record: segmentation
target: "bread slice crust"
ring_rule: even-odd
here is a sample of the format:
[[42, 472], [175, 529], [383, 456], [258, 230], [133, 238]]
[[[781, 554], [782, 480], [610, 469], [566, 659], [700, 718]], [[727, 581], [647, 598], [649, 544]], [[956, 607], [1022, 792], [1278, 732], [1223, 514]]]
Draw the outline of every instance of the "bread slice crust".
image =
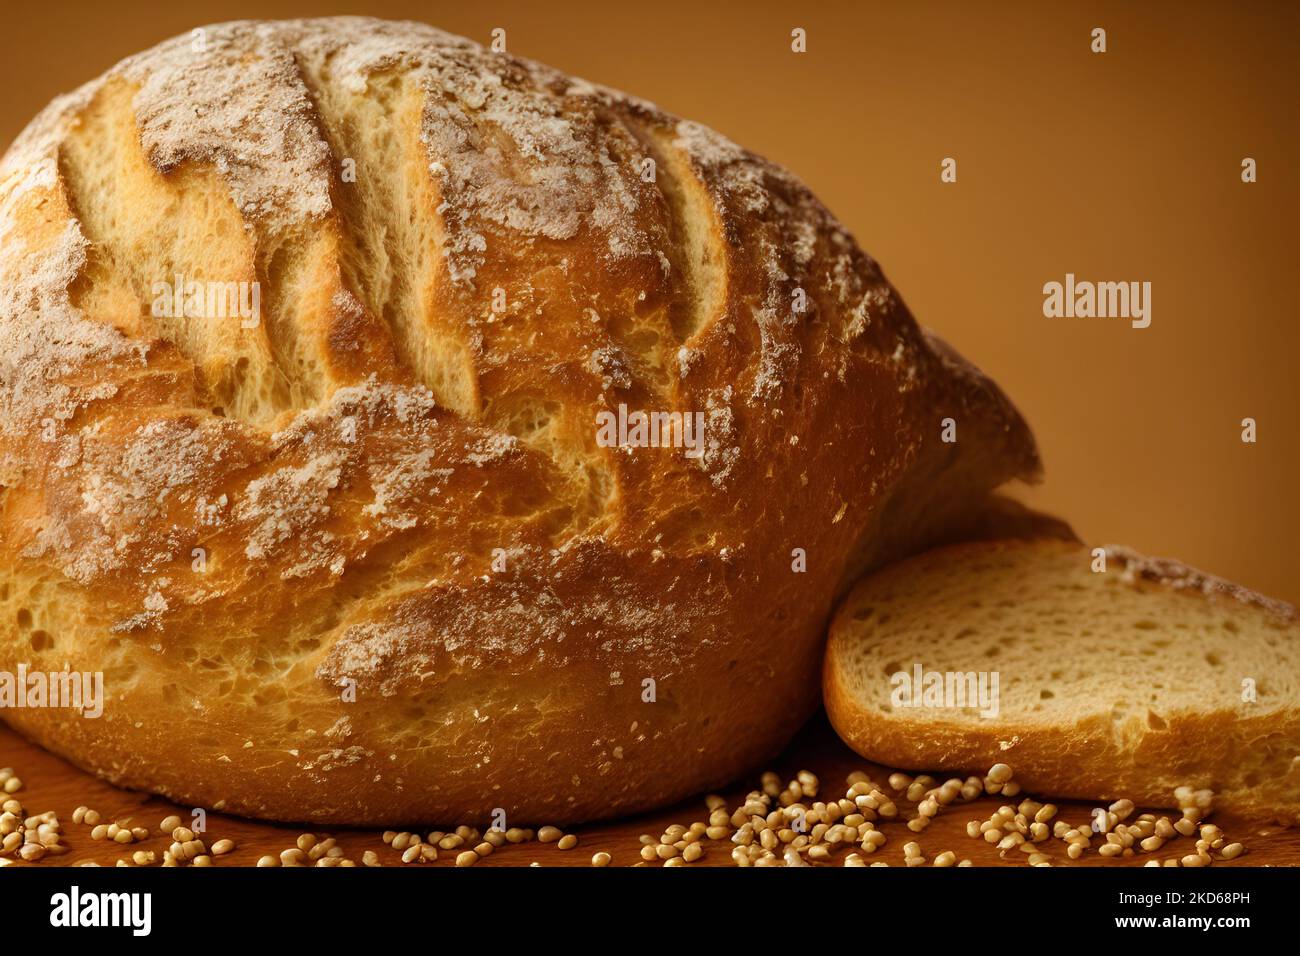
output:
[[[1217, 804], [1244, 816], [1289, 824], [1300, 822], [1300, 632], [1295, 608], [1173, 561], [1145, 558], [1126, 548], [1106, 547], [1106, 572], [1094, 573], [1094, 551], [1060, 539], [959, 543], [928, 552], [865, 577], [841, 605], [832, 623], [823, 672], [824, 700], [831, 722], [846, 744], [868, 759], [908, 769], [981, 774], [997, 761], [1011, 765], [1023, 787], [1039, 795], [1105, 801], [1126, 798], [1154, 807], [1173, 806], [1176, 786], [1214, 789]], [[888, 698], [890, 672], [917, 662], [928, 672], [998, 672], [1003, 701], [995, 718], [941, 707], [895, 707]]]

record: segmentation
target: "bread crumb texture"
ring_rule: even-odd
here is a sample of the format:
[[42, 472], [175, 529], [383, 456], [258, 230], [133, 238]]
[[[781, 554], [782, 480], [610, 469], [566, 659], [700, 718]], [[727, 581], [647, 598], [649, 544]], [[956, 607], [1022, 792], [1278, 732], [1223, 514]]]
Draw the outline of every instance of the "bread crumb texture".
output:
[[[1104, 572], [1093, 550], [1070, 542], [1040, 540], [956, 545], [926, 553], [866, 578], [849, 596], [833, 622], [824, 678], [828, 710], [836, 727], [854, 749], [870, 759], [963, 770], [1000, 755], [1015, 766], [1018, 779], [1037, 792], [1066, 797], [1108, 799], [1131, 797], [1152, 806], [1167, 806], [1176, 788], [1186, 785], [1214, 790], [1221, 806], [1250, 815], [1300, 823], [1300, 625], [1295, 608], [1170, 560], [1144, 557], [1127, 548], [1107, 547]], [[995, 716], [972, 707], [898, 706], [891, 677], [919, 665], [928, 673], [961, 675], [998, 673], [1000, 705]]]

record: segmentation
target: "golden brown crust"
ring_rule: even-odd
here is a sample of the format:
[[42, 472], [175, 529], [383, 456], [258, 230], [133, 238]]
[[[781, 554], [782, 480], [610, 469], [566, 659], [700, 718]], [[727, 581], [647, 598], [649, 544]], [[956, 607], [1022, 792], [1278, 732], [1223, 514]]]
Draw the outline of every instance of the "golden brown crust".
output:
[[983, 541], [1051, 539], [1079, 543], [1080, 539], [1070, 524], [1058, 516], [1034, 510], [1014, 498], [996, 493], [964, 523], [952, 526], [944, 536], [943, 544]]
[[[1209, 787], [1215, 778], [1227, 776], [1241, 754], [1264, 739], [1300, 740], [1300, 718], [1278, 719], [1275, 715], [1243, 718], [1233, 711], [1186, 715], [1170, 723], [1167, 733], [1144, 736], [1137, 747], [1121, 746], [1104, 716], [1063, 726], [1028, 726], [1015, 733], [927, 719], [896, 717], [886, 722], [860, 708], [828, 660], [823, 683], [827, 711], [839, 736], [865, 758], [899, 769], [966, 775], [986, 773], [994, 762], [1008, 762], [1025, 791], [1042, 797], [1093, 800], [1107, 803], [1126, 798], [1146, 807], [1175, 807], [1174, 790], [1176, 786]], [[1300, 806], [1277, 801], [1277, 786], [1257, 794], [1248, 788], [1219, 792], [1218, 799], [1238, 816], [1287, 825], [1300, 824]]]
[[1222, 596], [1257, 607], [1286, 620], [1295, 620], [1298, 610], [1287, 602], [1268, 597], [1250, 589], [1189, 566], [1174, 559], [1142, 555], [1129, 547], [1120, 545], [1107, 545], [1105, 549], [1108, 561], [1118, 562], [1128, 579], [1148, 581], [1187, 594], [1205, 596]]
[[[823, 626], [839, 589], [863, 570], [929, 541], [1004, 480], [1038, 471], [1030, 432], [1002, 394], [977, 372], [934, 350], [876, 266], [797, 179], [710, 131], [627, 97], [416, 24], [347, 19], [214, 25], [141, 54], [46, 109], [0, 163], [0, 559], [0, 648], [5, 662], [103, 671], [109, 700], [98, 721], [51, 709], [4, 715], [28, 736], [113, 780], [199, 804], [262, 817], [370, 824], [468, 819], [502, 806], [513, 820], [558, 822], [634, 811], [722, 782], [778, 749], [815, 705]], [[707, 446], [697, 460], [676, 449], [598, 447], [594, 414], [618, 407], [705, 413]], [[263, 312], [256, 326], [153, 314], [154, 286], [176, 273], [213, 282], [260, 282]], [[938, 441], [944, 414], [962, 419], [960, 445]], [[793, 549], [805, 549], [807, 572], [791, 572]]]

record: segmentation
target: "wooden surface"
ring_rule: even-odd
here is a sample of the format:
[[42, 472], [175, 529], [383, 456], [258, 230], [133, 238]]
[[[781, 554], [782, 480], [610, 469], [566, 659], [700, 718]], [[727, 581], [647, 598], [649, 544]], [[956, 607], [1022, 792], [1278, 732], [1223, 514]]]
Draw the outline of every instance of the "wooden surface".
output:
[[[12, 767], [25, 784], [16, 795], [29, 815], [53, 809], [58, 814], [70, 852], [29, 865], [16, 860], [14, 866], [74, 865], [92, 861], [109, 867], [138, 849], [155, 850], [159, 859], [171, 841], [158, 830], [158, 823], [173, 812], [188, 821], [190, 810], [145, 794], [117, 789], [26, 742], [6, 726], [0, 725], [0, 767]], [[687, 825], [707, 817], [702, 798], [672, 808], [629, 819], [571, 828], [581, 838], [578, 847], [567, 851], [536, 843], [505, 846], [480, 862], [479, 866], [590, 866], [593, 853], [608, 851], [614, 867], [640, 865], [638, 835], [645, 833], [658, 837], [672, 822]], [[993, 846], [965, 834], [967, 820], [984, 820], [1003, 800], [987, 797], [971, 803], [950, 805], [920, 836], [911, 833], [902, 822], [881, 824], [889, 843], [866, 859], [903, 866], [903, 844], [916, 840], [928, 861], [947, 849], [979, 866], [1026, 865], [1027, 855], [1013, 850], [1002, 860]], [[889, 771], [863, 761], [841, 744], [822, 718], [807, 726], [785, 755], [771, 765], [785, 781], [801, 768], [813, 771], [821, 778], [820, 800], [842, 796], [846, 774], [863, 769], [882, 784]], [[234, 840], [237, 850], [213, 861], [216, 866], [251, 866], [264, 854], [276, 854], [294, 844], [303, 827], [273, 825], [210, 813], [204, 838], [209, 847], [222, 837]], [[1248, 852], [1236, 861], [1214, 864], [1218, 866], [1300, 865], [1300, 830], [1247, 824], [1217, 812], [1211, 819], [1224, 829], [1230, 841], [1244, 842]], [[124, 846], [91, 840], [89, 827], [72, 823], [72, 811], [82, 804], [99, 811], [105, 823], [115, 820], [149, 828], [153, 835], [144, 842]], [[1055, 866], [1141, 866], [1148, 860], [1194, 853], [1194, 841], [1180, 837], [1155, 854], [1140, 854], [1128, 860], [1104, 859], [1092, 849], [1077, 863], [1066, 858], [1064, 843], [1052, 838], [1043, 845]], [[364, 850], [376, 850], [383, 865], [401, 865], [398, 853], [382, 843], [379, 832], [367, 830], [316, 830], [318, 837], [333, 836], [359, 866]], [[731, 845], [706, 842], [704, 857], [693, 866], [732, 866]], [[1060, 802], [1060, 818], [1072, 823], [1087, 823], [1091, 807], [1087, 803]], [[759, 783], [757, 774], [724, 791], [731, 807]], [[455, 852], [443, 852], [437, 862], [422, 866], [452, 866]], [[901, 795], [897, 798], [902, 817], [913, 816], [912, 807]], [[840, 865], [848, 850], [837, 851], [829, 865]], [[446, 822], [431, 821], [430, 828], [447, 829]]]

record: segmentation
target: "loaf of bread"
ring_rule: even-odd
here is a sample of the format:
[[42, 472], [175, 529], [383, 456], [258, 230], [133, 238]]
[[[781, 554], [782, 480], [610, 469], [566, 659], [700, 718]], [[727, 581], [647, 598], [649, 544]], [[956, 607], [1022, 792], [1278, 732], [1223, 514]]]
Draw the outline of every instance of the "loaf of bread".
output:
[[[50, 707], [0, 711], [23, 734], [110, 780], [200, 806], [266, 818], [354, 824], [473, 822], [500, 808], [511, 823], [574, 821], [640, 810], [722, 783], [778, 750], [816, 706], [825, 628], [835, 601], [863, 570], [920, 548], [970, 516], [993, 486], [1038, 472], [1027, 426], [994, 384], [920, 329], [870, 257], [795, 177], [707, 129], [649, 104], [417, 24], [341, 19], [213, 25], [159, 45], [51, 104], [16, 141], [0, 165], [0, 665], [104, 674], [103, 716]], [[658, 443], [633, 417], [659, 415]], [[956, 422], [958, 442], [942, 441], [943, 418]]]
[[1045, 539], [962, 544], [936, 549], [869, 575], [850, 593], [832, 622], [823, 677], [828, 715], [839, 734], [858, 754], [892, 766], [980, 774], [995, 762], [1008, 763], [1024, 788], [1041, 796], [1109, 800], [1128, 798], [1148, 807], [1176, 806], [1177, 787], [1214, 790], [1215, 805], [1252, 818], [1300, 824], [1300, 626], [1295, 609], [1169, 560], [1144, 558], [1122, 547], [1105, 549], [1105, 562], [1079, 543]]

